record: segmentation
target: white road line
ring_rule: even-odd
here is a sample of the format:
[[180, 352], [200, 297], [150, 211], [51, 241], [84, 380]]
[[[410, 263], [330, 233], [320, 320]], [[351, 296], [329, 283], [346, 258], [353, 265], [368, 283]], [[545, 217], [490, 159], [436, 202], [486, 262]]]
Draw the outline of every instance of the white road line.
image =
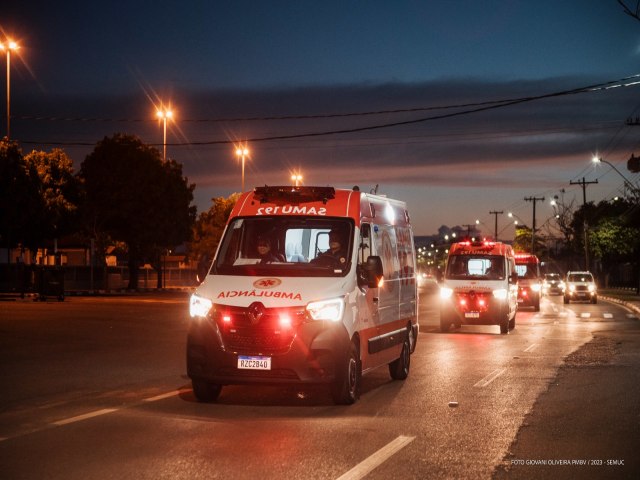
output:
[[336, 479], [339, 480], [358, 480], [363, 478], [373, 470], [384, 462], [415, 439], [415, 437], [399, 436], [397, 438], [376, 452], [347, 472]]
[[609, 313], [603, 313], [603, 318], [609, 319], [613, 318], [613, 314]]
[[525, 352], [530, 352], [534, 350], [537, 346], [539, 344], [532, 344], [523, 351]]
[[172, 391], [152, 397], [144, 399], [142, 400], [145, 402], [152, 402], [175, 396], [185, 392], [186, 390], [174, 390], [176, 391]]
[[591, 313], [587, 312], [584, 312], [580, 314], [580, 317], [583, 318], [589, 318], [591, 317]]
[[61, 426], [64, 425], [85, 420], [117, 411], [119, 409], [110, 408], [112, 409], [105, 409], [97, 410], [93, 412], [89, 412], [89, 413], [53, 422], [53, 425]]
[[479, 381], [475, 384], [474, 383], [474, 387], [481, 388], [485, 387], [488, 385], [499, 376], [503, 374], [506, 370], [506, 368], [502, 368], [504, 369], [497, 369], [492, 372], [488, 375]]

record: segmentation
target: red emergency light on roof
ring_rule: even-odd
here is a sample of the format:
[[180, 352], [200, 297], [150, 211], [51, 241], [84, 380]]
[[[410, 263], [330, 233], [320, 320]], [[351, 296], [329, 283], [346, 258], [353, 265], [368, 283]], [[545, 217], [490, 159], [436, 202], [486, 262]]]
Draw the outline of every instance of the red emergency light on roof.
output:
[[539, 263], [539, 260], [537, 256], [529, 253], [516, 253], [515, 255], [516, 263]]

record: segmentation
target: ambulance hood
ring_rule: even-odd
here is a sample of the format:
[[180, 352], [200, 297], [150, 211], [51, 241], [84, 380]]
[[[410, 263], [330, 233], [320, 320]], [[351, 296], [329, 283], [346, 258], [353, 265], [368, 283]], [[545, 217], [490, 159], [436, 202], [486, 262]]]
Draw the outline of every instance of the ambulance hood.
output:
[[261, 302], [266, 308], [298, 306], [305, 305], [310, 302], [343, 296], [351, 289], [347, 287], [348, 277], [312, 277], [261, 277], [213, 275], [208, 277], [197, 289], [195, 293], [200, 296], [210, 299], [213, 303], [239, 307], [248, 306], [254, 302]]

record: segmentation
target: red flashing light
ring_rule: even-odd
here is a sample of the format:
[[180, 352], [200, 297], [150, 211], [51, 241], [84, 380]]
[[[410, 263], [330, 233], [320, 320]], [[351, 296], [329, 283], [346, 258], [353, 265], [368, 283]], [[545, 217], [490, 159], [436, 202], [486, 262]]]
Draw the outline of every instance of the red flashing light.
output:
[[223, 315], [222, 319], [224, 323], [230, 323], [231, 321], [231, 316], [229, 315]]

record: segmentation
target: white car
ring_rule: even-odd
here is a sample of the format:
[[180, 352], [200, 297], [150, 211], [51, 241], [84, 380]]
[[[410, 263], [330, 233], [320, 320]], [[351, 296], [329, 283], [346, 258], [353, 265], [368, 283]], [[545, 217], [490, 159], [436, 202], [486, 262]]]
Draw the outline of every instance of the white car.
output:
[[564, 299], [564, 303], [567, 304], [571, 301], [589, 301], [595, 305], [597, 302], [597, 289], [593, 275], [587, 271], [571, 271], [567, 273], [565, 285]]

